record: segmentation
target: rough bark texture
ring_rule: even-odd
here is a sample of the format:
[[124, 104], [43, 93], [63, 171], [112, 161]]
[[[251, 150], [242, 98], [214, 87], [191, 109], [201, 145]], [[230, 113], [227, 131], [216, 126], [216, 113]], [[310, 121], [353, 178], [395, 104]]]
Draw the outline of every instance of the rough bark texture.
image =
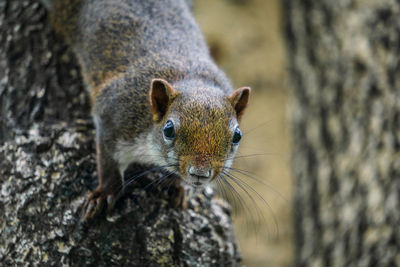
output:
[[290, 61], [292, 126], [293, 134], [293, 171], [295, 178], [295, 223], [297, 234], [297, 266], [400, 266], [400, 83], [400, 5], [399, 1], [385, 0], [376, 1], [360, 0], [321, 1], [299, 0], [284, 0], [286, 26], [285, 30]]
[[79, 224], [81, 207], [87, 192], [95, 187], [96, 180], [93, 129], [89, 114], [88, 98], [83, 89], [78, 67], [71, 51], [53, 32], [47, 20], [45, 9], [35, 1], [1, 0], [0, 5], [0, 101], [1, 113], [0, 130], [0, 262], [6, 265], [27, 264], [52, 266], [56, 265], [133, 266], [223, 266], [240, 265], [240, 257], [233, 234], [230, 216], [230, 207], [223, 201], [213, 198], [211, 193], [200, 194], [190, 200], [185, 211], [176, 210], [169, 207], [171, 189], [147, 187], [146, 182], [152, 181], [162, 174], [153, 173], [147, 176], [138, 184], [129, 189], [117, 205], [113, 215], [97, 218], [89, 227]]

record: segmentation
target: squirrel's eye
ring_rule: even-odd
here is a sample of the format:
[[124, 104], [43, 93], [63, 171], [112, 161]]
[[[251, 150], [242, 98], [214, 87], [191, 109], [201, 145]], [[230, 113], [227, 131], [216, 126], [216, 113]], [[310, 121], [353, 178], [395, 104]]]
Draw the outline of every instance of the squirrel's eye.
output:
[[175, 138], [175, 131], [174, 126], [172, 122], [173, 121], [168, 120], [165, 125], [163, 129], [163, 133], [165, 137], [165, 138], [170, 140]]
[[238, 126], [235, 130], [232, 141], [233, 144], [235, 145], [239, 144], [240, 140], [241, 140], [242, 134], [241, 130], [240, 130]]

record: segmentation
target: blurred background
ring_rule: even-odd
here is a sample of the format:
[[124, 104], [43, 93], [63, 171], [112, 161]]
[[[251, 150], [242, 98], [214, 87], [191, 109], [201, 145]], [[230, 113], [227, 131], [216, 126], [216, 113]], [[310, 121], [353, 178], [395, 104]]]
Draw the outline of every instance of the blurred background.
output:
[[[244, 134], [235, 167], [250, 173], [251, 178], [237, 172], [231, 172], [253, 188], [260, 196], [249, 188], [245, 188], [254, 200], [250, 199], [244, 191], [236, 187], [242, 198], [244, 203], [234, 199], [229, 192], [225, 193], [234, 207], [234, 225], [244, 264], [248, 266], [293, 266], [293, 231], [291, 214], [292, 210], [292, 182], [289, 166], [289, 152], [287, 112], [287, 93], [285, 87], [285, 47], [283, 42], [280, 3], [275, 0], [224, 0], [220, 1], [200, 0], [194, 2], [195, 16], [209, 44], [211, 51], [219, 66], [223, 68], [235, 87], [249, 86], [253, 89], [250, 104], [242, 121], [241, 128]], [[254, 180], [259, 179], [262, 183]]]

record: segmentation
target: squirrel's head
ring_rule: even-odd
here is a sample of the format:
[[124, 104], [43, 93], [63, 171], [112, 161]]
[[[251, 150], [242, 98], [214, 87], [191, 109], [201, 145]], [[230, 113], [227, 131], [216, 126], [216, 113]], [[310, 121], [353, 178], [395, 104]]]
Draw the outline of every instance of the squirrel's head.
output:
[[229, 96], [224, 95], [221, 90], [214, 88], [197, 88], [193, 90], [181, 87], [178, 92], [166, 81], [162, 79], [153, 79], [151, 85], [149, 96], [154, 121], [156, 125], [156, 141], [167, 164], [172, 165], [169, 169], [175, 172], [185, 181], [195, 187], [199, 187], [215, 179], [225, 167], [230, 167], [233, 161], [233, 157], [237, 150], [242, 136], [239, 126], [239, 122], [248, 103], [251, 88], [245, 87], [237, 89]]

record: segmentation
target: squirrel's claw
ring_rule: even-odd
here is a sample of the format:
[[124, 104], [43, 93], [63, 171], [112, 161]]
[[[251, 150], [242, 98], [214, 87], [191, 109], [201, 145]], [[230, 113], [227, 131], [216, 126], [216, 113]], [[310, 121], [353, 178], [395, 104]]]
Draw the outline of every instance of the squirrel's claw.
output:
[[117, 198], [115, 195], [111, 194], [106, 195], [101, 192], [101, 191], [97, 189], [90, 193], [89, 193], [84, 204], [82, 208], [82, 212], [81, 221], [85, 223], [92, 219], [96, 217], [103, 211], [105, 203], [106, 205], [107, 203], [107, 213], [111, 213], [115, 205]]
[[107, 214], [110, 214], [114, 208], [115, 204], [117, 200], [117, 199], [118, 198], [113, 195], [108, 195], [107, 198]]
[[103, 210], [104, 204], [104, 198], [100, 193], [95, 191], [90, 193], [89, 193], [84, 204], [82, 208], [82, 212], [81, 221], [85, 223], [89, 221], [90, 219], [94, 218]]

